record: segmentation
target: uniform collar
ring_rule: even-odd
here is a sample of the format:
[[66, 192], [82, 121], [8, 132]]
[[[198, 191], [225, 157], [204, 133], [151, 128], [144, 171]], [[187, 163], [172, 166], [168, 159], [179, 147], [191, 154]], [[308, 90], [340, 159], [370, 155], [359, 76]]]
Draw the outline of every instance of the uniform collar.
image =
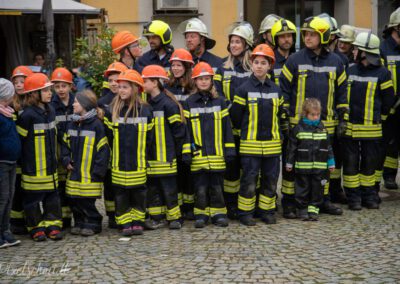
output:
[[389, 45], [392, 49], [400, 49], [400, 47], [391, 35], [387, 37], [387, 41]]
[[211, 56], [211, 53], [207, 51], [206, 49], [200, 57], [198, 57], [192, 54], [193, 58], [193, 60], [196, 62], [197, 61], [201, 62], [200, 61], [208, 62]]
[[320, 55], [318, 55], [313, 51], [310, 49], [306, 47], [305, 46], [306, 53], [310, 58], [314, 59], [318, 57], [323, 58], [328, 57], [326, 56], [330, 53], [323, 47], [322, 47]]
[[[275, 58], [277, 63], [283, 63], [288, 59], [282, 55], [281, 54], [278, 49], [279, 48], [275, 48], [274, 52], [275, 54]], [[289, 55], [290, 57], [290, 52]]]
[[52, 102], [66, 107], [72, 106], [74, 102], [75, 96], [71, 93], [69, 93], [69, 99], [68, 104], [69, 105], [65, 106], [57, 94], [54, 94], [52, 98]]
[[162, 92], [154, 98], [153, 99], [149, 93], [150, 103], [154, 103], [155, 104], [162, 100], [166, 94], [163, 92]]
[[269, 87], [270, 85], [270, 80], [267, 73], [266, 78], [263, 84], [253, 73], [252, 73], [250, 77], [250, 81], [254, 87], [266, 86]]
[[50, 109], [49, 110], [49, 105], [47, 104], [45, 104], [45, 108], [43, 110], [41, 107], [34, 105], [32, 107], [33, 110], [37, 113], [41, 115], [46, 115]]

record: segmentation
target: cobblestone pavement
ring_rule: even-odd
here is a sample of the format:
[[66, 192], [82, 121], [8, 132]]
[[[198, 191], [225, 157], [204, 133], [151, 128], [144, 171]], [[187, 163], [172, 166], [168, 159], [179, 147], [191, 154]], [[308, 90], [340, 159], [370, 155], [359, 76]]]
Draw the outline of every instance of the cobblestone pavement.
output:
[[135, 237], [128, 241], [122, 241], [115, 230], [106, 229], [99, 235], [89, 238], [85, 238], [68, 234], [64, 240], [59, 242], [48, 241], [41, 243], [35, 243], [26, 237], [21, 238], [22, 244], [15, 248], [8, 248], [0, 251], [0, 283], [90, 283], [94, 282], [113, 283], [297, 283], [400, 283], [400, 191], [382, 191], [384, 202], [379, 210], [370, 210], [364, 209], [360, 212], [353, 212], [346, 209], [343, 216], [332, 216], [322, 215], [319, 222], [304, 222], [297, 220], [286, 220], [279, 216], [277, 225], [268, 225], [258, 222], [257, 226], [248, 228], [231, 221], [229, 228], [218, 228], [211, 225], [201, 230], [193, 228], [193, 222], [186, 222], [181, 231], [170, 231], [166, 228], [155, 231], [146, 231], [143, 236]]

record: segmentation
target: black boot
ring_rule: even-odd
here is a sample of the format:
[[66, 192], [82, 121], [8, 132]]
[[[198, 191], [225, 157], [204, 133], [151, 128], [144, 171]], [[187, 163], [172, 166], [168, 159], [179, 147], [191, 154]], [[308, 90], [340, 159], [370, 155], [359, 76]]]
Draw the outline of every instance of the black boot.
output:
[[320, 212], [323, 213], [333, 215], [341, 215], [343, 214], [343, 210], [339, 207], [338, 207], [333, 204], [328, 200], [325, 200], [321, 207], [320, 208]]
[[350, 203], [348, 204], [349, 210], [355, 211], [359, 211], [362, 210], [362, 207], [360, 203]]
[[395, 180], [395, 178], [391, 177], [389, 177], [384, 180], [385, 189], [386, 188], [390, 190], [397, 190], [398, 188], [398, 186]]
[[275, 215], [276, 214], [264, 214], [261, 218], [262, 221], [267, 224], [276, 224], [277, 222]]
[[244, 215], [239, 218], [240, 223], [246, 226], [254, 226], [256, 225], [256, 221], [255, 220], [252, 216], [253, 215]]

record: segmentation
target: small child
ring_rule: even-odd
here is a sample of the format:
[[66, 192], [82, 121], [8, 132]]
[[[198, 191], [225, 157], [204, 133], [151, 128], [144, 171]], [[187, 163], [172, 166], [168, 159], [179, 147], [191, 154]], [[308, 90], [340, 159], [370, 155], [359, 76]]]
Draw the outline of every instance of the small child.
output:
[[27, 77], [24, 83], [25, 96], [24, 109], [23, 113], [18, 117], [17, 126], [17, 130], [21, 137], [22, 151], [21, 161], [22, 163], [22, 186], [24, 190], [24, 208], [26, 216], [26, 223], [31, 236], [34, 241], [45, 241], [47, 237], [53, 240], [60, 240], [64, 237], [61, 232], [62, 224], [62, 217], [58, 187], [58, 180], [56, 150], [56, 131], [55, 112], [50, 103], [52, 97], [51, 86], [53, 85], [49, 80], [47, 76], [42, 73], [36, 73]]
[[71, 210], [69, 205], [69, 201], [65, 193], [67, 174], [67, 172], [60, 162], [60, 152], [61, 146], [68, 122], [71, 121], [71, 117], [73, 113], [74, 96], [71, 91], [73, 83], [73, 75], [68, 69], [60, 67], [54, 70], [51, 76], [51, 81], [54, 85], [55, 94], [52, 98], [51, 105], [54, 109], [56, 114], [57, 130], [58, 143], [57, 146], [57, 156], [59, 163], [58, 168], [59, 186], [59, 190], [62, 209], [63, 229], [69, 228], [71, 225]]
[[315, 98], [309, 98], [303, 103], [302, 112], [302, 118], [298, 124], [290, 132], [287, 152], [286, 171], [292, 171], [294, 166], [296, 172], [295, 177], [295, 198], [297, 206], [299, 218], [305, 221], [318, 221], [319, 206], [323, 203], [323, 197], [324, 187], [329, 178], [327, 168], [331, 173], [335, 168], [335, 164], [332, 147], [329, 141], [328, 132], [320, 120], [321, 110], [321, 105], [319, 100]]
[[6, 79], [0, 78], [0, 248], [4, 248], [10, 246], [18, 245], [20, 241], [15, 239], [10, 230], [10, 215], [12, 202], [15, 189], [16, 173], [17, 161], [20, 155], [21, 150], [21, 146], [15, 123], [12, 116], [14, 110], [9, 106], [12, 102], [15, 91], [12, 83]]
[[71, 234], [86, 236], [90, 236], [101, 232], [102, 224], [102, 216], [97, 209], [95, 203], [97, 198], [102, 198], [103, 180], [107, 170], [110, 153], [104, 126], [101, 120], [104, 113], [97, 105], [97, 99], [95, 94], [89, 90], [85, 90], [78, 93], [73, 104], [74, 113], [65, 133], [62, 151], [62, 162], [69, 172], [66, 183], [66, 194], [70, 199], [70, 203], [74, 219], [74, 226], [71, 230]]
[[227, 217], [227, 211], [223, 194], [223, 186], [224, 172], [226, 168], [226, 162], [230, 162], [236, 154], [231, 124], [227, 107], [225, 102], [225, 98], [219, 96], [213, 83], [214, 71], [208, 63], [200, 62], [193, 68], [192, 77], [196, 87], [195, 91], [184, 103], [184, 111], [187, 122], [187, 127], [190, 134], [190, 144], [188, 143], [183, 145], [183, 161], [188, 163], [191, 157], [191, 167], [192, 179], [195, 192], [194, 204], [195, 228], [204, 228], [210, 218], [213, 224], [220, 227], [225, 227], [229, 225]]

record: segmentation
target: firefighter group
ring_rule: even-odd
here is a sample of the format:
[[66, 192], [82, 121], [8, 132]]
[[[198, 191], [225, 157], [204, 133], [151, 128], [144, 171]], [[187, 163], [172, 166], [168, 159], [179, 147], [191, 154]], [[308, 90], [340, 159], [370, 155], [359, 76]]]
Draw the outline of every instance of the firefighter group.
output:
[[[399, 147], [399, 113], [397, 97], [400, 73], [400, 9], [393, 12], [384, 29], [382, 41], [370, 31], [362, 31], [350, 25], [338, 26], [336, 20], [325, 13], [307, 18], [298, 28], [289, 20], [273, 14], [264, 17], [257, 35], [249, 23], [243, 22], [233, 26], [227, 38], [227, 56], [223, 59], [210, 52], [216, 43], [208, 33], [206, 25], [197, 17], [184, 22], [185, 48], [173, 49], [171, 27], [163, 21], [154, 20], [144, 25], [142, 37], [147, 39], [151, 49], [142, 55], [143, 39], [127, 31], [118, 31], [111, 40], [111, 47], [120, 60], [110, 64], [104, 74], [103, 93], [96, 95], [90, 88], [73, 92], [73, 75], [67, 68], [56, 68], [49, 77], [42, 73], [34, 73], [26, 66], [15, 67], [10, 80], [0, 78], [0, 247], [9, 247], [21, 243], [14, 235], [29, 234], [34, 241], [59, 240], [68, 232], [74, 235], [91, 236], [101, 232], [103, 217], [96, 207], [96, 200], [103, 197], [109, 227], [116, 229], [123, 236], [141, 235], [144, 231], [166, 227], [177, 230], [184, 226], [184, 220], [192, 220], [195, 228], [203, 228], [210, 224], [221, 227], [229, 226], [229, 220], [237, 220], [244, 226], [253, 226], [257, 223], [276, 224], [279, 206], [284, 218], [318, 222], [319, 213], [342, 215], [344, 211], [337, 204], [346, 204], [350, 210], [379, 209], [381, 201], [379, 195], [381, 179], [387, 189], [397, 189], [396, 179]], [[300, 41], [303, 47], [296, 52], [295, 43]], [[280, 203], [277, 198], [279, 189], [281, 193]], [[278, 189], [279, 176], [283, 178]]]

